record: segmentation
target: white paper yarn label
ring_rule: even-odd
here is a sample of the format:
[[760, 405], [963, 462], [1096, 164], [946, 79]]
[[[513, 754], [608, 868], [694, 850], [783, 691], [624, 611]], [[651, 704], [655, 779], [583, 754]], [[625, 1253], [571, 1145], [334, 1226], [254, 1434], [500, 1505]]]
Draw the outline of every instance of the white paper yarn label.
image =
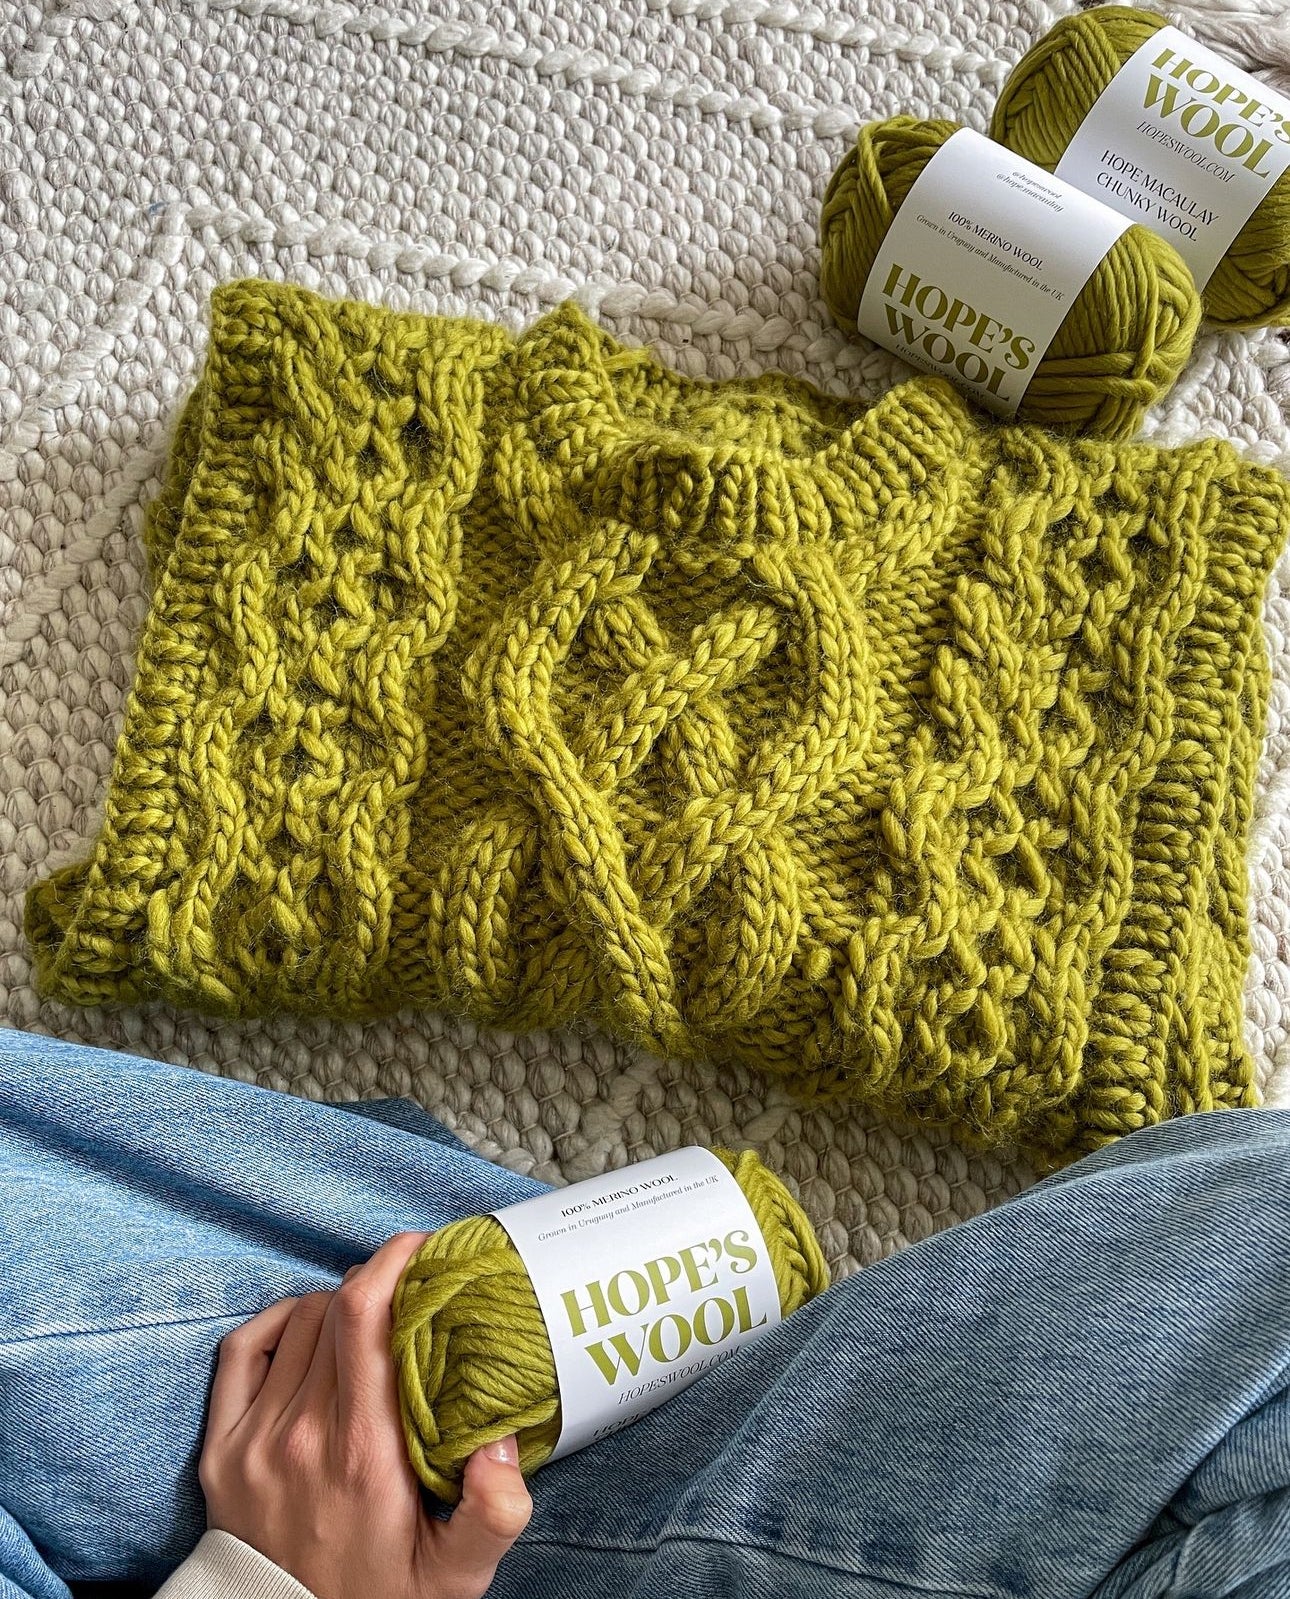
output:
[[766, 1243], [745, 1195], [725, 1167], [708, 1151], [693, 1146], [494, 1211], [527, 1267], [550, 1338], [561, 1398], [562, 1430], [552, 1458], [563, 1456], [619, 1430], [689, 1385], [699, 1375], [781, 1321], [779, 1295]]
[[866, 282], [857, 317], [858, 331], [924, 370], [945, 376], [997, 415], [1014, 416], [1036, 368], [1089, 276], [1130, 223], [1107, 206], [972, 130], [959, 129], [936, 152], [915, 181], [882, 240]]
[[1179, 31], [1168, 25], [1153, 35], [1123, 66], [1090, 109], [1055, 169], [1058, 175], [1170, 240], [1185, 260], [1202, 289], [1248, 219], [1290, 163], [1290, 101]]

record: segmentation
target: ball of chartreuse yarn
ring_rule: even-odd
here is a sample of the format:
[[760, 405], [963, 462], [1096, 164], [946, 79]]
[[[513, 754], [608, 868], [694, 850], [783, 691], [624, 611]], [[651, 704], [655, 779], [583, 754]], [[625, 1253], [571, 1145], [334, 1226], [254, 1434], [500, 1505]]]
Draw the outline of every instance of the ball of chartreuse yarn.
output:
[[[478, 1447], [516, 1433], [520, 1468], [528, 1476], [550, 1456], [560, 1434], [560, 1401], [552, 1351], [533, 1286], [505, 1229], [492, 1216], [475, 1216], [449, 1225], [429, 1236], [406, 1266], [394, 1295], [392, 1345], [404, 1431], [410, 1458], [420, 1480], [443, 1502], [457, 1503], [465, 1464]], [[813, 1227], [781, 1181], [751, 1151], [735, 1154], [718, 1149], [711, 1151], [727, 1167], [746, 1196], [764, 1236], [778, 1286], [782, 1313], [786, 1317], [828, 1286], [828, 1271]]]
[[[1172, 387], [1190, 355], [1200, 317], [1199, 298], [1189, 270], [1171, 243], [1136, 223], [1123, 233], [1086, 282], [1034, 372], [1017, 411], [1018, 420], [1054, 429], [1116, 439], [1136, 434], [1146, 410]], [[880, 243], [924, 166], [957, 129], [953, 122], [899, 117], [864, 127], [828, 185], [821, 214], [821, 290], [831, 311], [841, 324], [854, 332], [861, 298]]]
[[[1038, 165], [1053, 171], [1091, 107], [1126, 61], [1167, 22], [1163, 16], [1129, 7], [1108, 6], [1062, 18], [1022, 59], [1007, 80], [992, 117], [990, 136]], [[1275, 183], [1238, 234], [1201, 293], [1205, 317], [1213, 324], [1237, 330], [1290, 322], [1290, 175], [1287, 171]]]

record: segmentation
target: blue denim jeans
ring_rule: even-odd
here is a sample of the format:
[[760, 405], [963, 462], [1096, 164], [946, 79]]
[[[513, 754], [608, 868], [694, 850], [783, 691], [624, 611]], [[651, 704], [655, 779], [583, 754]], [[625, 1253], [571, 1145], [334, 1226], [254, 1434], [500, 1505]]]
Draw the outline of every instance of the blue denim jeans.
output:
[[[928, 1595], [1051, 1599], [1290, 1594], [1290, 1115], [1251, 1110], [1184, 1119], [1132, 1136], [991, 1212], [852, 1276], [627, 1431], [545, 1469], [533, 1482], [536, 1516], [489, 1591], [500, 1599], [785, 1599], [869, 1599]], [[127, 1578], [158, 1584], [199, 1538], [204, 1516], [195, 1470], [216, 1344], [228, 1330], [275, 1299], [334, 1283], [397, 1229], [428, 1228], [538, 1192], [541, 1186], [477, 1158], [429, 1118], [405, 1106], [402, 1126], [189, 1070], [0, 1031], [0, 1599], [67, 1599], [66, 1582]]]

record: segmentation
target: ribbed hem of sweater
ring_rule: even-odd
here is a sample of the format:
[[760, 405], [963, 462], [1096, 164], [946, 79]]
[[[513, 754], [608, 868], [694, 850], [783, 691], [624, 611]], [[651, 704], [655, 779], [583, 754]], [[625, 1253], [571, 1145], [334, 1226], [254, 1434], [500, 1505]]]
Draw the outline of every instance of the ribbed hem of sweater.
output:
[[207, 1531], [190, 1557], [172, 1575], [158, 1592], [156, 1599], [314, 1599], [312, 1592], [260, 1552], [236, 1537], [224, 1531]]

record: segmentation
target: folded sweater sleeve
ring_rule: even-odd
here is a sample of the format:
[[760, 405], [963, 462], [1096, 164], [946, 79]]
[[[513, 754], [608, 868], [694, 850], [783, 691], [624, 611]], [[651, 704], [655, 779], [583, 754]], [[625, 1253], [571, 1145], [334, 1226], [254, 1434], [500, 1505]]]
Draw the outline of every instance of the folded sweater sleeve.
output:
[[208, 1531], [186, 1561], [175, 1571], [156, 1595], [156, 1599], [316, 1599], [311, 1592], [268, 1558], [243, 1541], [224, 1531]]

